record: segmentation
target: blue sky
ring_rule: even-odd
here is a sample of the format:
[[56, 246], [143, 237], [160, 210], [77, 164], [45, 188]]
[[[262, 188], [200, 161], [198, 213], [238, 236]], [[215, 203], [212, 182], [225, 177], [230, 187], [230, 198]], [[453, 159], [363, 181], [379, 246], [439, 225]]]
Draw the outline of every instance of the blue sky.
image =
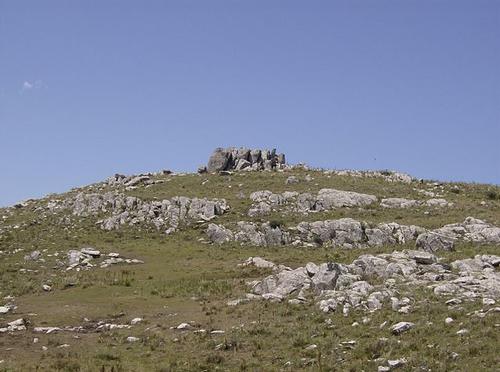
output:
[[333, 1], [55, 1], [0, 0], [0, 206], [104, 179], [115, 173], [134, 173], [167, 169], [193, 171], [206, 161], [213, 148], [221, 146], [275, 147], [287, 154], [288, 161], [332, 168], [397, 169], [422, 178], [471, 181], [500, 184], [500, 2], [479, 0]]

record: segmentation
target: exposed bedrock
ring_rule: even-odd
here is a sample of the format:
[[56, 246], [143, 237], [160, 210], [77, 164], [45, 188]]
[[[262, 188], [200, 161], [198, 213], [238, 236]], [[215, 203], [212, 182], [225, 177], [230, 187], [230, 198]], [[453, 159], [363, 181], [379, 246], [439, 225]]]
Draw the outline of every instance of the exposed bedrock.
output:
[[259, 246], [288, 245], [286, 244], [315, 246], [324, 245], [336, 247], [349, 248], [404, 244], [411, 242], [415, 242], [417, 248], [431, 252], [442, 250], [453, 250], [455, 242], [460, 240], [483, 244], [500, 244], [500, 228], [468, 216], [463, 223], [450, 224], [434, 230], [430, 230], [414, 225], [402, 225], [394, 222], [371, 225], [365, 222], [347, 218], [309, 222], [301, 222], [296, 226], [288, 229], [278, 226], [273, 226], [268, 222], [260, 224], [242, 221], [237, 223], [237, 228], [234, 232], [225, 227], [214, 224], [210, 224], [207, 230], [207, 236], [211, 242], [221, 244], [231, 241], [235, 241], [245, 244]]
[[[288, 298], [289, 302], [297, 304], [311, 300], [315, 301], [322, 311], [329, 312], [340, 308], [345, 313], [357, 308], [367, 311], [375, 311], [389, 305], [393, 310], [408, 313], [413, 302], [410, 298], [415, 287], [426, 287], [431, 290], [438, 296], [455, 296], [454, 303], [479, 298], [487, 299], [490, 304], [500, 297], [500, 257], [491, 255], [478, 255], [473, 258], [454, 261], [449, 265], [444, 263], [432, 253], [420, 251], [395, 251], [390, 254], [362, 255], [350, 264], [329, 262], [318, 265], [310, 262], [305, 266], [294, 269], [276, 265], [257, 256], [247, 260], [243, 266], [254, 265], [260, 267], [273, 269], [273, 273], [263, 279], [248, 283], [251, 291], [247, 298], [260, 298], [273, 301], [282, 301]], [[260, 263], [265, 262], [265, 266]]]
[[209, 159], [206, 169], [209, 172], [214, 172], [236, 170], [270, 170], [279, 168], [285, 165], [285, 154], [277, 154], [275, 149], [267, 150], [229, 147], [231, 148], [216, 148]]

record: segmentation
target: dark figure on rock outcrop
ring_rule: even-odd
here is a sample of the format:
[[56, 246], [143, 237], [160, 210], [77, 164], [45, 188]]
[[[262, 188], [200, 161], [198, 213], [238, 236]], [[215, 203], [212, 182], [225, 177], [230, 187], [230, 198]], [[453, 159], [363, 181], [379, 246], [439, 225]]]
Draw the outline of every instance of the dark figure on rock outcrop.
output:
[[207, 166], [207, 172], [214, 172], [236, 170], [241, 170], [245, 169], [250, 170], [270, 170], [282, 167], [285, 163], [285, 154], [277, 154], [275, 149], [270, 151], [257, 149], [252, 150], [244, 148], [218, 148], [212, 153]]

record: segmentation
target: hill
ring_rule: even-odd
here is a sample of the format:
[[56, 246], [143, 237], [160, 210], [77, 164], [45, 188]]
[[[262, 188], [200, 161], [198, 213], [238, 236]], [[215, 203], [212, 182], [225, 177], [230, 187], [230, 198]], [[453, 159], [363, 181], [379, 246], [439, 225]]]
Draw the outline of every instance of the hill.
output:
[[358, 371], [415, 370], [492, 371], [497, 369], [500, 315], [500, 190], [499, 186], [418, 180], [404, 174], [390, 171], [371, 172], [316, 169], [303, 165], [286, 165], [284, 155], [271, 150], [217, 149], [198, 174], [163, 172], [128, 176], [116, 174], [103, 182], [0, 209], [0, 370], [123, 371], [285, 370]]

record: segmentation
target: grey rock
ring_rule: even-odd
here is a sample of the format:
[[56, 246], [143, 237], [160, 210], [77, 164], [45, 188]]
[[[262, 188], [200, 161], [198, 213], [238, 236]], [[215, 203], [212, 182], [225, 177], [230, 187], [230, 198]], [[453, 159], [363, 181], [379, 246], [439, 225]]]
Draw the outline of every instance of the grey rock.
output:
[[232, 232], [228, 229], [227, 229], [222, 226], [211, 223], [212, 224], [209, 224], [207, 229], [207, 233], [209, 240], [217, 244], [221, 244], [232, 241], [234, 240], [234, 236]]
[[275, 268], [276, 266], [273, 262], [269, 261], [266, 260], [260, 257], [249, 257], [241, 266], [245, 267], [246, 266], [254, 266], [260, 268]]
[[422, 251], [416, 251], [412, 250], [407, 252], [410, 258], [414, 260], [419, 264], [429, 265], [437, 262], [437, 257], [434, 255], [428, 252]]
[[263, 169], [270, 170], [284, 166], [285, 162], [285, 158], [284, 154], [276, 154], [276, 150], [263, 150], [255, 149], [251, 150], [246, 148], [236, 148], [232, 147], [227, 149], [219, 148], [215, 149], [209, 159], [207, 167], [207, 172], [221, 172], [235, 170], [239, 171], [244, 169], [253, 170], [259, 170]]
[[[335, 263], [326, 263], [319, 266], [318, 270], [312, 278], [312, 287], [317, 290], [332, 290], [335, 288], [338, 277], [340, 276], [341, 270], [339, 265]], [[309, 274], [309, 271], [306, 272]]]
[[304, 268], [300, 268], [293, 270], [285, 270], [273, 275], [269, 276], [262, 281], [256, 284], [253, 288], [253, 293], [262, 295], [269, 294], [276, 296], [283, 297], [287, 296], [294, 292], [296, 292], [301, 289], [304, 285], [310, 281], [309, 277]]
[[90, 247], [85, 247], [87, 248], [82, 248], [80, 251], [82, 254], [90, 256], [94, 258], [100, 257], [101, 253], [100, 251]]
[[333, 189], [321, 189], [318, 194], [316, 206], [316, 210], [329, 210], [334, 208], [343, 207], [365, 206], [369, 205], [373, 203], [377, 200], [376, 196], [372, 195], [364, 194], [348, 191], [344, 191]]
[[251, 167], [252, 163], [244, 159], [238, 159], [236, 163], [235, 170], [242, 170]]
[[289, 185], [292, 184], [296, 184], [300, 182], [298, 178], [295, 176], [291, 176], [286, 179], [285, 184]]
[[400, 334], [409, 330], [409, 329], [413, 328], [415, 324], [411, 322], [401, 322], [394, 324], [391, 328], [391, 332], [396, 335]]
[[207, 169], [208, 172], [215, 172], [227, 170], [230, 168], [232, 159], [231, 157], [231, 153], [226, 150], [222, 148], [216, 148], [210, 157], [208, 162]]
[[71, 265], [75, 265], [79, 263], [81, 258], [82, 258], [82, 254], [80, 251], [74, 250], [70, 250], [67, 255], [68, 259], [68, 263], [71, 267]]
[[434, 198], [426, 201], [424, 204], [425, 205], [429, 207], [448, 207], [453, 205], [453, 203], [449, 203], [447, 200], [440, 198]]
[[125, 186], [135, 186], [146, 181], [150, 180], [150, 176], [137, 176], [124, 183]]
[[454, 251], [454, 239], [439, 233], [433, 231], [419, 235], [416, 241], [416, 247], [425, 251], [434, 252], [442, 250], [449, 251]]
[[40, 259], [41, 257], [41, 252], [37, 250], [34, 250], [36, 251], [32, 251], [29, 255], [27, 255], [23, 258], [27, 261], [36, 261]]
[[418, 205], [418, 204], [417, 200], [413, 200], [401, 198], [387, 198], [381, 200], [381, 204], [380, 205], [385, 208], [412, 208]]

